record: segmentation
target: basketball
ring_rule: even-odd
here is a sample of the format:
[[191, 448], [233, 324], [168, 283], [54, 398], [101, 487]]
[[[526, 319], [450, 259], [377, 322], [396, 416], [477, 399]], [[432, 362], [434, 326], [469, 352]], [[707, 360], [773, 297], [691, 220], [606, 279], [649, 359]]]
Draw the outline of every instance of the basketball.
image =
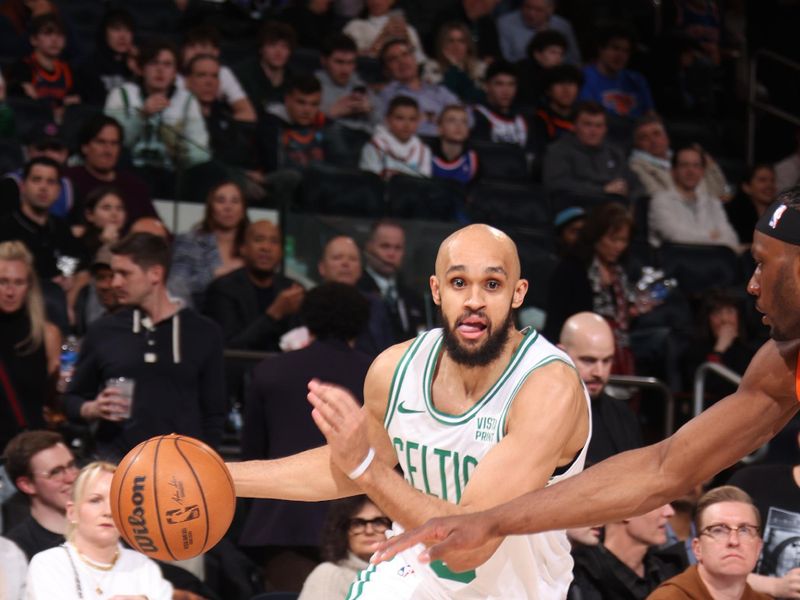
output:
[[232, 479], [220, 456], [204, 443], [190, 437], [171, 434], [151, 438], [132, 449], [119, 464], [113, 476], [110, 499], [113, 519], [121, 535], [132, 548], [154, 559], [165, 560], [180, 560], [194, 557], [210, 549], [222, 538], [231, 523], [235, 507], [235, 493]]

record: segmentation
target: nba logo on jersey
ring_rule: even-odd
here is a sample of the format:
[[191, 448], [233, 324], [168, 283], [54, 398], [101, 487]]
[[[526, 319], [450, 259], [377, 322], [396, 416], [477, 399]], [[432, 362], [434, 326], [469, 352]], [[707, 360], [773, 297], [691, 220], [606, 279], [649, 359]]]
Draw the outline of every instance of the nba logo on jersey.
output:
[[411, 565], [405, 565], [398, 570], [397, 575], [402, 578], [412, 575], [416, 572], [415, 571]]

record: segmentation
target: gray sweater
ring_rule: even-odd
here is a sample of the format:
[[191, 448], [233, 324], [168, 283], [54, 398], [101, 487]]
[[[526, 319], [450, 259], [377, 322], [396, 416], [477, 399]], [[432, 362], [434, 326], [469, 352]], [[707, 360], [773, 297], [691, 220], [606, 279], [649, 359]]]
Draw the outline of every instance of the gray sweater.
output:
[[587, 146], [579, 142], [573, 133], [568, 133], [548, 147], [544, 160], [543, 181], [546, 187], [552, 192], [563, 192], [583, 196], [601, 196], [605, 194], [603, 187], [613, 179], [622, 178], [628, 182], [629, 196], [632, 199], [642, 195], [642, 187], [636, 175], [629, 169], [626, 158], [622, 151], [606, 141], [596, 147]]

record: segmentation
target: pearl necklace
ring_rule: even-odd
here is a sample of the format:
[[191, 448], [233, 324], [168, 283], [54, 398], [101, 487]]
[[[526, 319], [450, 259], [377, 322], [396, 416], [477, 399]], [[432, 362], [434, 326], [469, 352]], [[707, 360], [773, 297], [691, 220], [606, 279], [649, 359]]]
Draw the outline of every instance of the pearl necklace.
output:
[[[81, 553], [76, 547], [75, 549], [81, 561], [91, 568], [105, 572], [108, 572], [112, 570], [118, 561], [120, 554], [119, 548], [116, 549], [114, 557], [110, 563], [100, 563], [93, 560]], [[103, 591], [99, 582], [95, 578], [91, 571], [88, 575], [95, 587], [95, 591], [98, 596], [103, 596]]]

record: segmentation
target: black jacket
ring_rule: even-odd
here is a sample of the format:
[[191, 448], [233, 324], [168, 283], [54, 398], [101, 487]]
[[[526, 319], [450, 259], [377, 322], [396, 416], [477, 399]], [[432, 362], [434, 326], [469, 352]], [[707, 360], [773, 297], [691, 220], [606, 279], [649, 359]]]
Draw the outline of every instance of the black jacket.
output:
[[[226, 347], [239, 349], [263, 351], [279, 351], [278, 343], [281, 336], [292, 328], [300, 324], [298, 319], [290, 317], [277, 321], [259, 310], [255, 286], [248, 277], [245, 268], [241, 268], [213, 281], [209, 286], [206, 293], [205, 313], [221, 326]], [[272, 285], [275, 295], [297, 282], [280, 274], [274, 274]]]
[[591, 400], [592, 420], [592, 435], [586, 458], [587, 464], [594, 464], [616, 454], [643, 446], [641, 428], [636, 415], [625, 402], [612, 397], [603, 392], [598, 397]]

